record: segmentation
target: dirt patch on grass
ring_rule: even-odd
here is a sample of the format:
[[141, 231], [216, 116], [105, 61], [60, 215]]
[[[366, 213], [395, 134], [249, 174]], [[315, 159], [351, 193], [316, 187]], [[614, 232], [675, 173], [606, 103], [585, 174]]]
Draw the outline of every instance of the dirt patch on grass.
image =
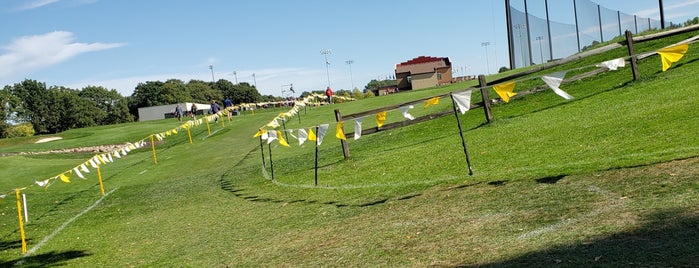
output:
[[62, 137], [46, 137], [48, 138], [43, 138], [35, 142], [36, 143], [42, 143], [58, 140], [62, 139]]

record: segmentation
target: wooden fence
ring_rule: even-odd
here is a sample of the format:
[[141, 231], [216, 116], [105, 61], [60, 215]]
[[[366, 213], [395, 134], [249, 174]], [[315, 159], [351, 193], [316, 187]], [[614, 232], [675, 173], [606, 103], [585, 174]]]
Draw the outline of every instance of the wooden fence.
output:
[[[499, 99], [490, 99], [488, 95], [488, 87], [517, 79], [525, 76], [544, 71], [572, 62], [625, 46], [628, 47], [628, 62], [630, 63], [633, 80], [639, 79], [637, 61], [656, 54], [655, 51], [637, 55], [634, 49], [634, 44], [691, 32], [699, 30], [699, 24], [687, 27], [680, 28], [648, 35], [633, 37], [630, 31], [626, 31], [625, 40], [610, 44], [538, 66], [529, 70], [520, 72], [487, 82], [484, 75], [478, 75], [479, 85], [477, 86], [407, 102], [400, 104], [387, 106], [348, 115], [342, 115], [339, 109], [335, 109], [335, 117], [337, 122], [359, 118], [385, 111], [394, 110], [405, 106], [417, 104], [436, 97], [443, 98], [457, 92], [480, 89], [482, 101], [471, 104], [469, 109], [484, 107], [485, 118], [489, 124], [492, 120], [490, 105]], [[364, 135], [406, 126], [427, 121], [456, 113], [455, 109], [426, 115], [410, 120], [405, 120], [362, 130], [360, 134]], [[572, 82], [601, 73], [608, 70], [605, 66], [564, 80], [564, 83]], [[546, 85], [516, 92], [518, 97], [546, 90]], [[345, 140], [341, 140], [345, 160], [350, 157], [349, 147]], [[698, 35], [679, 43], [692, 42], [699, 39]], [[351, 132], [345, 135], [350, 136], [355, 133]]]

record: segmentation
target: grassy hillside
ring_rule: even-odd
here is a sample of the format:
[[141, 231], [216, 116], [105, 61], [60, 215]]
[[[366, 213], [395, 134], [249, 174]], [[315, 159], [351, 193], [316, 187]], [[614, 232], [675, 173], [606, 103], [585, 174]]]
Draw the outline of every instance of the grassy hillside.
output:
[[[94, 170], [85, 181], [74, 176], [69, 184], [58, 182], [46, 190], [34, 185], [26, 190], [30, 215], [25, 229], [31, 254], [21, 256], [14, 195], [0, 203], [0, 266], [104, 266], [215, 267], [238, 266], [517, 266], [697, 266], [699, 255], [694, 242], [699, 238], [699, 137], [699, 121], [696, 117], [698, 78], [694, 74], [699, 52], [693, 45], [687, 55], [667, 72], [661, 72], [657, 55], [640, 63], [641, 81], [632, 81], [629, 68], [592, 77], [560, 87], [577, 99], [566, 101], [549, 90], [493, 105], [494, 122], [486, 125], [482, 109], [474, 109], [461, 117], [475, 174], [469, 177], [454, 116], [348, 140], [352, 158], [344, 160], [334, 133], [334, 108], [348, 114], [391, 104], [397, 104], [472, 86], [466, 83], [308, 109], [286, 123], [288, 129], [308, 128], [320, 123], [331, 123], [329, 135], [319, 148], [318, 186], [314, 186], [314, 146], [309, 142], [300, 147], [293, 137], [288, 148], [272, 142], [274, 181], [268, 163], [263, 171], [259, 141], [251, 136], [283, 109], [235, 117], [233, 123], [211, 125], [211, 136], [204, 125], [194, 128], [192, 145], [184, 132], [167, 138], [157, 148], [157, 166], [149, 148], [137, 150], [101, 169], [108, 195], [102, 199]], [[67, 131], [60, 141], [35, 144], [37, 138], [1, 141], [0, 152], [9, 153], [131, 142], [177, 126], [174, 120], [159, 121]], [[69, 169], [89, 158], [90, 154], [5, 155], [0, 163], [0, 190], [26, 186]], [[623, 55], [623, 49], [557, 68], [563, 70], [589, 65]], [[686, 37], [682, 36], [640, 44], [636, 51], [650, 51]], [[452, 108], [444, 98], [437, 107], [411, 109], [414, 116]], [[539, 79], [523, 79], [517, 83], [516, 92], [544, 83]], [[399, 111], [391, 111], [389, 121], [402, 120]], [[373, 117], [364, 118], [364, 128], [373, 126]], [[344, 129], [350, 133], [353, 122], [347, 121]]]

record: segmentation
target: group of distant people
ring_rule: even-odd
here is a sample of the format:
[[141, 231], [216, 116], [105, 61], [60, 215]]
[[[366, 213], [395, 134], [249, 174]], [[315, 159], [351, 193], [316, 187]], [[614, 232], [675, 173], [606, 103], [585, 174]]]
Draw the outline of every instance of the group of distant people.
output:
[[[222, 109], [215, 100], [211, 100], [209, 113], [214, 114], [218, 113]], [[182, 118], [184, 117], [184, 112], [178, 103], [175, 108], [175, 116], [178, 120], [178, 122], [182, 122]], [[196, 121], [196, 115], [198, 111], [198, 108], [195, 103], [192, 103], [189, 111], [189, 115]], [[332, 104], [332, 99], [333, 93], [332, 89], [328, 86], [325, 91], [327, 99], [326, 99], [328, 104]], [[232, 102], [229, 97], [224, 100], [224, 109], [228, 108], [233, 106]], [[215, 120], [218, 121], [218, 117], [216, 117]], [[230, 109], [228, 112], [231, 113]]]
[[[214, 114], [218, 113], [222, 109], [219, 105], [215, 100], [211, 100], [210, 106], [209, 113]], [[182, 118], [184, 117], [184, 112], [178, 103], [175, 108], [175, 116], [178, 120], [178, 122], [182, 122]], [[196, 120], [196, 116], [198, 111], [198, 106], [193, 102], [190, 108], [189, 113], [193, 120]], [[232, 101], [227, 97], [224, 101], [224, 109], [233, 106]], [[215, 119], [216, 123], [218, 120], [218, 116]]]

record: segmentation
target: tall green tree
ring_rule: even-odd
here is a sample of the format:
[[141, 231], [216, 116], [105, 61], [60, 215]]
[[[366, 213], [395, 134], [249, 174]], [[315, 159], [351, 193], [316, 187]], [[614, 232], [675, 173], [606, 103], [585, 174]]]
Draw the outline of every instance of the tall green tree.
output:
[[129, 113], [127, 100], [114, 89], [108, 91], [105, 87], [89, 86], [78, 92], [79, 96], [93, 103], [99, 110], [94, 118], [96, 123], [99, 125], [103, 125], [120, 123], [131, 122], [133, 121], [133, 116]]
[[253, 103], [258, 102], [263, 98], [255, 87], [246, 82], [242, 82], [234, 86], [234, 90], [232, 91], [231, 96], [229, 96], [234, 104], [247, 103]]
[[55, 133], [65, 131], [70, 129], [88, 127], [97, 125], [96, 119], [103, 115], [104, 113], [95, 103], [85, 98], [79, 97], [79, 91], [62, 87], [52, 88], [51, 89], [52, 98], [54, 107], [60, 107], [60, 109], [54, 109], [54, 110], [50, 119], [49, 131]]
[[13, 116], [12, 116], [14, 112], [9, 108], [11, 108], [10, 104], [12, 96], [9, 92], [9, 86], [5, 86], [0, 92], [0, 138], [6, 137], [6, 133], [10, 126], [11, 126], [9, 122], [14, 121]]
[[190, 101], [200, 103], [208, 103], [212, 100], [217, 100], [220, 102], [223, 98], [223, 94], [218, 90], [213, 87], [211, 82], [205, 82], [201, 80], [190, 80], [186, 85], [187, 90], [190, 95]]
[[18, 123], [25, 122], [33, 123], [32, 124], [36, 133], [49, 133], [50, 126], [55, 124], [55, 110], [53, 96], [46, 87], [46, 85], [35, 80], [26, 79], [22, 81], [6, 88], [12, 97], [8, 103], [9, 108], [16, 116]]

